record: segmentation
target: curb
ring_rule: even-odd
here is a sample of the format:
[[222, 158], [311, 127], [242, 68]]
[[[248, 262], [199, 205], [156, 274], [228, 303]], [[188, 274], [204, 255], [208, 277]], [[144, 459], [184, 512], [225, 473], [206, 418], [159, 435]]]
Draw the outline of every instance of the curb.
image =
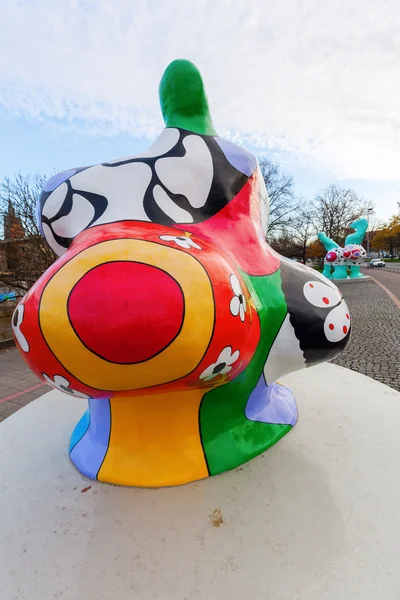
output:
[[368, 275], [364, 275], [364, 277], [353, 278], [347, 277], [349, 278], [335, 279], [328, 279], [331, 281], [336, 284], [341, 284], [345, 283], [346, 284], [350, 283], [352, 284], [359, 283], [367, 281], [368, 281], [373, 278], [372, 277]]
[[387, 272], [395, 273], [400, 274], [400, 269], [388, 269], [384, 268], [384, 271]]
[[15, 341], [12, 337], [11, 339], [1, 340], [0, 343], [0, 351], [6, 349], [6, 348], [15, 347]]
[[400, 309], [400, 300], [398, 300], [396, 296], [385, 286], [380, 282], [372, 277], [373, 281], [381, 287], [387, 294], [398, 308]]
[[388, 267], [375, 268], [361, 267], [364, 269], [369, 271], [388, 272], [400, 274], [400, 267], [399, 269], [387, 268]]

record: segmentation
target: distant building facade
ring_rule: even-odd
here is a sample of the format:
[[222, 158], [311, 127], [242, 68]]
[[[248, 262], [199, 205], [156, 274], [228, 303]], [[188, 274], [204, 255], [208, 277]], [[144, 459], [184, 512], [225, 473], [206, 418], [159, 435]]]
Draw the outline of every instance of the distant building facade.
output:
[[7, 211], [3, 217], [3, 224], [4, 238], [0, 242], [0, 273], [6, 273], [14, 269], [15, 244], [19, 242], [22, 243], [25, 237], [25, 231], [20, 218], [16, 215], [14, 207], [11, 201], [9, 201]]

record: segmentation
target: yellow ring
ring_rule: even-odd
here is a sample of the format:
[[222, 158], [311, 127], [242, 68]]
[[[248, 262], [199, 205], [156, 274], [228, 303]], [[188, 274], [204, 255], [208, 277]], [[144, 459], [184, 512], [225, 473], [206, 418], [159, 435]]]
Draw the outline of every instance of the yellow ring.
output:
[[[42, 332], [49, 347], [62, 365], [76, 378], [90, 387], [110, 391], [122, 391], [139, 389], [162, 384], [182, 378], [197, 367], [204, 355], [211, 339], [214, 325], [214, 301], [211, 283], [203, 266], [189, 254], [173, 248], [142, 240], [124, 238], [102, 242], [90, 247], [74, 257], [55, 274], [44, 289], [40, 304], [39, 319]], [[163, 269], [179, 282], [183, 291], [185, 306], [185, 313], [181, 331], [175, 339], [163, 352], [144, 362], [124, 365], [112, 363], [94, 354], [83, 345], [70, 324], [67, 308], [69, 294], [78, 281], [90, 270], [104, 263], [113, 261], [124, 261], [139, 262]]]

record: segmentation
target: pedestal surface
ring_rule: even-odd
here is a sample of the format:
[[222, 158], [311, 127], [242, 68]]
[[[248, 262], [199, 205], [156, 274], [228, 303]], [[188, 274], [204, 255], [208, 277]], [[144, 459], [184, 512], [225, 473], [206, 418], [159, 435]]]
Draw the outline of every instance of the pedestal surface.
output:
[[48, 393], [0, 424], [0, 587], [2, 600], [132, 600], [240, 599], [313, 600], [399, 599], [400, 582], [399, 556], [400, 522], [398, 503], [400, 488], [400, 393], [363, 376], [329, 363], [282, 378], [282, 382], [294, 391], [299, 405], [299, 421], [293, 431], [263, 455], [235, 471], [182, 487], [155, 490], [115, 487], [84, 479], [68, 460], [68, 445], [70, 433], [85, 409], [85, 402], [56, 392]]

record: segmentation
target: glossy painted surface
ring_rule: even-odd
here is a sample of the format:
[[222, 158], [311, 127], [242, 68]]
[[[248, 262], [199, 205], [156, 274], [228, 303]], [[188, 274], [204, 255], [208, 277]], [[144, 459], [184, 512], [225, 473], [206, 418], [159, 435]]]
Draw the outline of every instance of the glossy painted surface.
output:
[[265, 240], [268, 215], [268, 196], [255, 156], [219, 136], [214, 131], [201, 78], [196, 68], [183, 60], [170, 64], [160, 86], [162, 108], [167, 126], [146, 154], [64, 172], [48, 181], [38, 204], [39, 224], [46, 239], [59, 258], [35, 284], [18, 306], [12, 323], [20, 352], [33, 371], [55, 388], [88, 401], [88, 409], [72, 433], [69, 456], [78, 469], [88, 477], [117, 484], [153, 487], [181, 484], [230, 470], [263, 452], [290, 431], [298, 418], [294, 395], [275, 381], [283, 374], [332, 358], [344, 348], [350, 336], [350, 315], [338, 288], [312, 269], [284, 259], [271, 250]]
[[341, 248], [338, 244], [329, 238], [323, 232], [317, 235], [327, 251], [324, 262], [324, 266], [323, 275], [331, 279], [344, 279], [348, 277], [352, 278], [360, 278], [365, 276], [360, 271], [360, 264], [366, 260], [366, 251], [361, 245], [368, 227], [368, 223], [367, 219], [359, 219], [350, 225], [355, 231], [347, 236], [345, 242], [345, 247]]
[[196, 66], [188, 61], [176, 60], [168, 66], [160, 82], [159, 91], [161, 108], [166, 127], [179, 127], [197, 133], [207, 135], [216, 135], [210, 112], [202, 78]]

